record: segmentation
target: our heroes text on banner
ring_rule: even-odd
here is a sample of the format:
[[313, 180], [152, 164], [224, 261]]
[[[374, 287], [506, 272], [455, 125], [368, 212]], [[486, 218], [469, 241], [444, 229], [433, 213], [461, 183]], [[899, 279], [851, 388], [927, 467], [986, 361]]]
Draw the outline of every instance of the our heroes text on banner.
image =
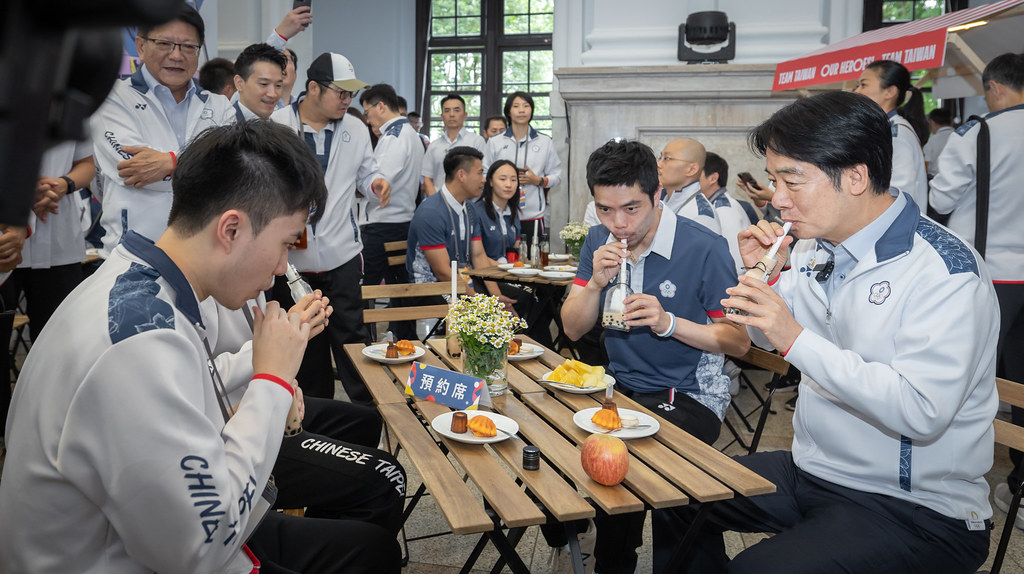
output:
[[410, 372], [405, 391], [406, 394], [432, 401], [461, 410], [475, 410], [480, 402], [485, 385], [483, 379], [428, 365], [415, 361]]
[[777, 91], [857, 79], [869, 63], [878, 60], [892, 60], [900, 63], [912, 71], [943, 66], [947, 32], [944, 28], [912, 35], [853, 47], [835, 51], [809, 55], [805, 57], [780, 63], [776, 68], [772, 91]]

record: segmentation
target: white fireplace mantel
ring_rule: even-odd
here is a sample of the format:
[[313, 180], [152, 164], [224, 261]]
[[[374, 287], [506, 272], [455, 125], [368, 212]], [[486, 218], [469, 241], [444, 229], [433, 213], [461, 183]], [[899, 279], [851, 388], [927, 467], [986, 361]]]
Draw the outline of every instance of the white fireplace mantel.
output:
[[693, 137], [728, 161], [730, 168], [729, 189], [735, 192], [735, 174], [746, 170], [756, 174], [763, 172], [764, 162], [749, 151], [746, 138], [751, 129], [798, 96], [795, 92], [772, 93], [773, 64], [722, 64], [700, 65], [675, 64], [648, 66], [601, 66], [563, 67], [555, 70], [559, 95], [565, 106], [568, 145], [563, 154], [563, 183], [552, 198], [552, 224], [557, 229], [568, 220], [580, 220], [591, 197], [586, 184], [586, 162], [592, 152], [610, 139], [618, 137], [638, 140], [651, 146], [656, 155], [667, 142], [678, 137]]

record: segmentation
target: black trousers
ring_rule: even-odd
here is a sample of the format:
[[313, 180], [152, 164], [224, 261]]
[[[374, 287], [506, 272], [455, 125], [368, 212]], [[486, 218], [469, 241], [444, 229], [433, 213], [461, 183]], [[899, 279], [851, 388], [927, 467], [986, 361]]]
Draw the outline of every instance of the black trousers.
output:
[[[637, 550], [643, 543], [642, 533], [646, 515], [645, 511], [623, 514], [610, 515], [598, 508], [594, 521], [597, 528], [595, 547], [595, 571], [604, 574], [631, 574], [635, 571], [638, 559]], [[722, 422], [711, 410], [687, 395], [677, 392], [670, 403], [668, 391], [656, 393], [638, 393], [621, 386], [619, 391], [706, 443], [711, 444], [717, 439], [721, 429]], [[673, 520], [667, 520], [663, 510], [653, 510], [652, 515], [652, 529], [657, 540], [658, 532], [670, 539], [681, 539], [685, 529], [681, 531]], [[545, 524], [540, 528], [549, 546], [562, 546], [568, 543], [559, 524]], [[578, 523], [577, 528], [581, 532], [585, 528]]]
[[[737, 461], [774, 483], [778, 489], [772, 494], [716, 502], [681, 572], [701, 573], [804, 574], [831, 572], [852, 572], [878, 574], [934, 574], [973, 574], [986, 558], [989, 550], [989, 529], [968, 531], [965, 521], [953, 519], [907, 501], [845, 488], [811, 476], [796, 467], [789, 451], [775, 451], [737, 457]], [[746, 532], [771, 532], [776, 534], [743, 551], [729, 563], [721, 534], [725, 529]], [[678, 539], [663, 539], [654, 531], [654, 573], [663, 572]], [[670, 511], [680, 528], [687, 528], [700, 506], [695, 504]]]
[[254, 533], [248, 544], [249, 548], [260, 561], [262, 574], [353, 574], [400, 573], [401, 550], [394, 534], [378, 526], [357, 521], [302, 518], [271, 511]]
[[[382, 281], [386, 284], [397, 284], [410, 283], [405, 265], [388, 266], [384, 244], [387, 242], [407, 240], [410, 222], [402, 223], [377, 223], [360, 226], [363, 248], [364, 275], [363, 285], [379, 285]], [[416, 340], [416, 321], [402, 321], [390, 324], [389, 328], [398, 339]], [[393, 307], [401, 306], [405, 303], [400, 299], [393, 299], [389, 305]]]
[[406, 481], [404, 469], [392, 455], [377, 449], [382, 423], [376, 409], [331, 399], [309, 398], [306, 402], [306, 413], [301, 434], [284, 438], [274, 469], [275, 482], [279, 490], [275, 508], [306, 508], [306, 517], [357, 520], [379, 525], [395, 536], [400, 529]]
[[[304, 395], [325, 398], [334, 398], [334, 373], [331, 361], [332, 354], [341, 381], [350, 399], [357, 404], [372, 405], [372, 398], [355, 368], [344, 352], [343, 344], [367, 342], [362, 316], [363, 307], [361, 296], [362, 264], [361, 256], [357, 256], [337, 268], [321, 273], [301, 273], [313, 289], [319, 289], [328, 297], [334, 309], [324, 334], [309, 341], [297, 378]], [[294, 305], [286, 281], [277, 280], [270, 295], [286, 309]]]
[[24, 292], [26, 300], [26, 313], [30, 319], [28, 327], [33, 341], [37, 340], [42, 329], [60, 304], [82, 280], [82, 263], [74, 263], [43, 269], [17, 268], [3, 285], [2, 295], [8, 309], [15, 309], [21, 293]]

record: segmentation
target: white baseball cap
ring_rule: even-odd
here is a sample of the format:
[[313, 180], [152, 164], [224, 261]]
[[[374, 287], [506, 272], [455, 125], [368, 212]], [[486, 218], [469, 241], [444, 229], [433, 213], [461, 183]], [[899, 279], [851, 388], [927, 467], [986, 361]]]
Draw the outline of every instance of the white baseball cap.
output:
[[347, 58], [337, 53], [325, 52], [316, 58], [309, 67], [307, 71], [307, 79], [316, 81], [320, 83], [332, 83], [344, 90], [355, 92], [370, 85], [356, 78], [353, 66]]

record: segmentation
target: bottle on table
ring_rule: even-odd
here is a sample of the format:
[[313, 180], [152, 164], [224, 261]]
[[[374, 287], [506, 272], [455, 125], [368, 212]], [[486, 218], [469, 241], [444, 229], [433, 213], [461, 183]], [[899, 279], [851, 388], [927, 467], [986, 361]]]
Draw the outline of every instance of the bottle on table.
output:
[[540, 244], [540, 267], [547, 267], [548, 263], [550, 247], [549, 237], [547, 233], [541, 235]]
[[529, 263], [529, 254], [528, 249], [527, 234], [521, 234], [518, 250], [519, 256], [519, 261], [525, 264]]

